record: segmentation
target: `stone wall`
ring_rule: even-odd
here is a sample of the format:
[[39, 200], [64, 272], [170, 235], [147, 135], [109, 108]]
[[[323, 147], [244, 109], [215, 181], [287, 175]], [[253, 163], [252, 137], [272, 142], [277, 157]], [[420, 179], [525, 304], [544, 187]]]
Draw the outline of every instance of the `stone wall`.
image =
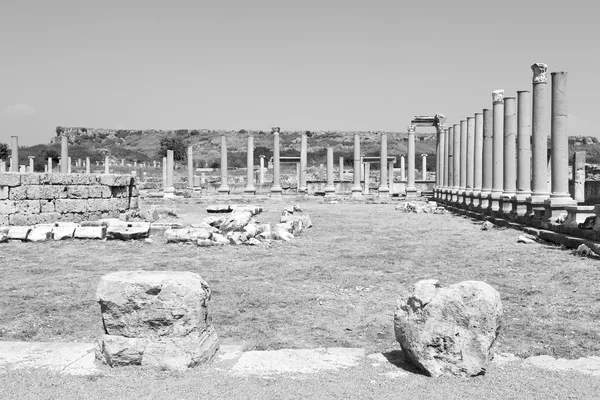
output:
[[137, 209], [139, 196], [134, 176], [127, 175], [58, 174], [28, 173], [0, 173], [0, 225], [27, 225], [58, 222], [62, 221], [79, 222], [85, 220], [93, 220], [103, 218], [116, 218], [122, 212], [132, 209]]

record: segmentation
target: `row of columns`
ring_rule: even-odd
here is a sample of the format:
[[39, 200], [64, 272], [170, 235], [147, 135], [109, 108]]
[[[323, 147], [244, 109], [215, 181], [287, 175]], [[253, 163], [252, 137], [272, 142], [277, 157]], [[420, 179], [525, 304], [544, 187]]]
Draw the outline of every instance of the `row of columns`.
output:
[[[493, 213], [533, 216], [535, 210], [544, 209], [545, 218], [550, 218], [554, 210], [561, 210], [576, 203], [570, 196], [568, 188], [567, 72], [555, 72], [551, 74], [552, 81], [551, 94], [548, 90], [547, 65], [540, 63], [531, 65], [533, 73], [532, 91], [524, 90], [518, 91], [516, 97], [505, 97], [503, 90], [492, 91], [492, 107], [441, 130], [438, 135], [436, 164], [437, 168], [435, 196], [440, 200]], [[551, 139], [551, 193], [548, 189], [547, 178], [547, 143], [548, 133]], [[546, 107], [549, 93], [551, 97], [551, 110]]]

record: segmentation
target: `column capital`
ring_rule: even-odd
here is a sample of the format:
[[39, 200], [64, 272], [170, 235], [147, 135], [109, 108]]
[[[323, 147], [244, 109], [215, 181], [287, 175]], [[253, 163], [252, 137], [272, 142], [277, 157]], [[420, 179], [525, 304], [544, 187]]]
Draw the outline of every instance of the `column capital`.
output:
[[546, 64], [542, 63], [535, 63], [530, 66], [532, 67], [531, 68], [533, 73], [533, 80], [532, 78], [533, 83], [546, 83], [547, 81], [547, 71], [548, 67]]
[[272, 134], [279, 133], [280, 133], [280, 127], [273, 127], [271, 128], [271, 132]]
[[498, 90], [496, 90], [492, 92], [492, 95], [493, 103], [503, 103], [504, 97], [504, 90], [502, 89]]
[[426, 157], [429, 156], [425, 153], [421, 154], [422, 157]]
[[408, 125], [407, 130], [410, 135], [410, 133], [414, 134], [416, 130], [416, 125]]
[[36, 157], [34, 156], [28, 156], [29, 159], [33, 159]]
[[438, 132], [439, 133], [443, 133], [447, 128], [447, 124], [445, 123], [441, 123], [437, 125], [436, 128]]

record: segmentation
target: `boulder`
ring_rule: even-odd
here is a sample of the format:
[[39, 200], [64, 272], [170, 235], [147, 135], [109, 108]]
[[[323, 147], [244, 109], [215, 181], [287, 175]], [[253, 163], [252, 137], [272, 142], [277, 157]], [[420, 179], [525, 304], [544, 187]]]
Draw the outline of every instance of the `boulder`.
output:
[[[286, 223], [280, 223], [275, 226], [271, 234], [272, 238], [278, 240], [288, 241], [294, 238], [294, 236], [292, 232], [292, 226]], [[268, 236], [263, 238], [268, 239]]]
[[261, 241], [253, 237], [249, 239], [243, 244], [255, 246], [257, 245], [261, 245], [262, 243]]
[[203, 219], [202, 223], [208, 224], [210, 226], [217, 228], [219, 228], [221, 224], [225, 221], [226, 217], [220, 216], [211, 216]]
[[247, 237], [241, 232], [231, 232], [227, 234], [227, 238], [231, 244], [238, 245], [243, 244], [247, 239]]
[[296, 214], [294, 215], [284, 215], [280, 217], [280, 223], [293, 223], [294, 221], [298, 221], [298, 220], [302, 222], [302, 226], [303, 228], [307, 228], [312, 227], [312, 222], [308, 214]]
[[499, 293], [488, 284], [478, 281], [465, 281], [443, 288], [437, 280], [425, 280], [415, 283], [411, 293], [405, 293], [398, 301], [394, 319], [395, 335], [408, 361], [429, 375], [435, 377], [445, 374], [469, 377], [484, 374], [493, 355], [492, 348], [501, 328], [502, 306]]
[[257, 224], [250, 223], [244, 227], [243, 231], [244, 235], [248, 238], [253, 238], [259, 233], [259, 229]]
[[252, 213], [248, 211], [241, 211], [232, 213], [221, 225], [220, 230], [225, 233], [236, 231], [241, 231], [249, 223], [252, 216]]
[[29, 233], [27, 237], [27, 241], [34, 242], [40, 242], [50, 240], [52, 237], [53, 225], [44, 225], [42, 226], [35, 226]]
[[177, 228], [175, 229], [169, 229], [164, 232], [164, 235], [167, 240], [167, 243], [188, 242], [192, 242], [196, 243], [200, 239], [208, 239], [211, 237], [211, 233], [207, 229], [201, 228]]
[[197, 274], [190, 272], [162, 271], [122, 271], [102, 276], [97, 291], [97, 299], [101, 307], [102, 320], [106, 334], [135, 338], [182, 337], [194, 332], [204, 332], [211, 324], [207, 308], [211, 293], [207, 282]]
[[149, 237], [149, 231], [150, 233], [149, 225], [147, 228], [143, 227], [129, 227], [109, 226], [107, 229], [107, 238], [113, 240], [132, 240], [141, 239]]

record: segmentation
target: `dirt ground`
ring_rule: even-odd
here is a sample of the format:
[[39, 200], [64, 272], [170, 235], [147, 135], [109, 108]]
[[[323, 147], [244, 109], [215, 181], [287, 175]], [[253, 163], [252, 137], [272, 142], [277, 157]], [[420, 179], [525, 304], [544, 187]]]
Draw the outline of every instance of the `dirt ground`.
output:
[[[275, 242], [268, 246], [205, 248], [189, 245], [166, 244], [162, 236], [152, 236], [153, 243], [109, 241], [101, 242], [71, 241], [40, 243], [11, 242], [0, 247], [0, 340], [49, 341], [95, 341], [102, 333], [100, 310], [94, 296], [100, 275], [119, 270], [185, 270], [199, 273], [208, 281], [213, 291], [211, 310], [214, 323], [223, 344], [243, 344], [248, 349], [311, 348], [320, 347], [362, 347], [371, 352], [400, 348], [393, 335], [393, 314], [398, 294], [420, 279], [438, 278], [444, 285], [466, 280], [483, 280], [501, 293], [505, 314], [497, 351], [514, 353], [522, 357], [541, 354], [570, 358], [600, 354], [600, 260], [575, 257], [571, 252], [552, 245], [515, 243], [520, 232], [509, 230], [481, 231], [479, 223], [454, 215], [404, 214], [394, 210], [394, 204], [307, 204], [300, 204], [311, 216], [314, 226], [290, 242]], [[205, 205], [180, 205], [177, 210], [182, 222], [197, 222], [206, 216]], [[261, 221], [275, 223], [286, 203], [264, 205], [266, 211], [257, 218]]]

